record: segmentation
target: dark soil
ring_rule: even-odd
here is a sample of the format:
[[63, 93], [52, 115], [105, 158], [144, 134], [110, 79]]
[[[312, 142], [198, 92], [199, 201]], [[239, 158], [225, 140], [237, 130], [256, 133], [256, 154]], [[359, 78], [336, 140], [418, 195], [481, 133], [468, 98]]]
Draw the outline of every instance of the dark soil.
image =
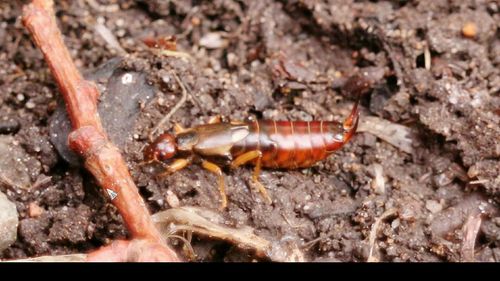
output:
[[[170, 208], [172, 196], [177, 197], [181, 205], [198, 206], [216, 210], [221, 202], [215, 177], [195, 164], [162, 180], [156, 178], [159, 167], [137, 165], [142, 159], [141, 149], [148, 141], [149, 132], [180, 99], [181, 93], [172, 73], [176, 73], [190, 89], [188, 100], [161, 129], [168, 132], [175, 121], [187, 127], [207, 122], [210, 117], [219, 114], [229, 119], [266, 118], [281, 120], [343, 120], [354, 100], [340, 90], [347, 77], [368, 69], [380, 69], [386, 74], [363, 99], [361, 117], [376, 116], [410, 128], [412, 149], [406, 152], [367, 132], [359, 132], [352, 141], [328, 159], [309, 169], [294, 171], [263, 170], [260, 178], [273, 200], [273, 205], [267, 205], [251, 184], [252, 168], [243, 168], [225, 173], [229, 203], [224, 215], [230, 225], [254, 227], [256, 234], [272, 242], [301, 249], [307, 261], [367, 261], [369, 254], [369, 235], [374, 222], [389, 209], [398, 210], [379, 224], [373, 256], [382, 261], [463, 261], [464, 224], [470, 216], [480, 216], [482, 221], [475, 246], [475, 261], [496, 261], [500, 260], [500, 219], [498, 209], [500, 198], [500, 7], [497, 1], [458, 1], [438, 0], [410, 1], [246, 1], [226, 0], [204, 1], [154, 0], [132, 1], [101, 0], [56, 1], [57, 17], [67, 45], [79, 68], [97, 82], [104, 76], [108, 86], [100, 108], [106, 126], [122, 149], [137, 184], [152, 213]], [[121, 219], [114, 208], [100, 192], [90, 176], [74, 162], [70, 166], [53, 133], [59, 93], [40, 52], [34, 47], [20, 20], [22, 1], [1, 1], [0, 8], [0, 135], [11, 135], [31, 160], [25, 161], [32, 187], [24, 188], [0, 182], [0, 188], [17, 206], [20, 221], [17, 241], [0, 254], [2, 259], [86, 252], [127, 235]], [[131, 107], [105, 97], [122, 92], [109, 90], [109, 74], [96, 74], [95, 68], [118, 56], [124, 57], [117, 71], [141, 72], [155, 94]], [[228, 243], [197, 237], [192, 242], [199, 261], [228, 261], [253, 260], [252, 254], [239, 252]], [[158, 55], [142, 42], [146, 37], [177, 36], [177, 50], [190, 54], [193, 60]], [[116, 49], [104, 40], [95, 25], [104, 25], [115, 36], [123, 50]], [[478, 28], [471, 39], [462, 34], [462, 29], [470, 21]], [[374, 185], [377, 164], [381, 166], [385, 185], [381, 188]], [[123, 107], [131, 114], [113, 115]]]

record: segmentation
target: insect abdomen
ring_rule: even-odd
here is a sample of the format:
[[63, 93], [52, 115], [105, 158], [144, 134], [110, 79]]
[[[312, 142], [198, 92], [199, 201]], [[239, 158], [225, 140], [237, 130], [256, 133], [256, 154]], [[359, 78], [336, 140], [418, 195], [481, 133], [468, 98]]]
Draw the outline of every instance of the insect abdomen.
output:
[[[244, 139], [234, 145], [231, 151], [234, 157], [253, 150], [258, 150], [262, 152], [261, 166], [272, 168], [285, 168], [289, 169], [310, 167], [315, 163], [326, 158], [329, 154], [343, 145], [343, 130], [341, 125], [335, 122], [309, 121], [284, 121], [262, 120], [248, 123], [250, 134]], [[251, 163], [255, 164], [256, 160]]]

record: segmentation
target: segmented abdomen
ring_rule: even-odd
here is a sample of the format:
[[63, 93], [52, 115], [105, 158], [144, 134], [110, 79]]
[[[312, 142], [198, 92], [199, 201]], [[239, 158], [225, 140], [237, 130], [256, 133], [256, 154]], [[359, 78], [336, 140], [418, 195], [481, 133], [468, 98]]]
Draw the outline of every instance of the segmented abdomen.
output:
[[[330, 153], [340, 148], [344, 143], [344, 131], [341, 124], [336, 122], [318, 121], [283, 121], [261, 120], [248, 123], [250, 130], [250, 134], [245, 138], [234, 145], [231, 150], [231, 153], [234, 158], [248, 151], [258, 150], [263, 153], [261, 163], [262, 167], [277, 168], [286, 168], [288, 169], [309, 167], [318, 161], [325, 159]], [[256, 160], [251, 163], [255, 164]]]

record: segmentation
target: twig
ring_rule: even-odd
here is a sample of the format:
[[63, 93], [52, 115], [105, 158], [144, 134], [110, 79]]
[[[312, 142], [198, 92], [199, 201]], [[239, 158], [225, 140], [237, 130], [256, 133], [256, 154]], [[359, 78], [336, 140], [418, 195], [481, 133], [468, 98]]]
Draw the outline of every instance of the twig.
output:
[[190, 54], [184, 52], [168, 50], [158, 50], [159, 54], [165, 56], [170, 57], [174, 57], [184, 59], [191, 61], [195, 60], [194, 59]]
[[336, 233], [335, 231], [332, 231], [324, 235], [320, 235], [320, 236], [314, 239], [309, 241], [302, 245], [303, 250], [304, 249], [308, 249], [313, 246], [317, 243], [325, 239], [330, 237]]
[[210, 210], [192, 207], [181, 207], [179, 208], [174, 208], [154, 214], [153, 218], [163, 231], [167, 237], [179, 231], [190, 231], [211, 238], [216, 238], [230, 242], [242, 249], [252, 250], [260, 257], [269, 257], [271, 248], [270, 242], [254, 234], [251, 228], [247, 227], [236, 229], [224, 225], [222, 217], [217, 213], [211, 212]]
[[183, 106], [187, 99], [187, 93], [188, 93], [184, 84], [180, 79], [177, 74], [173, 73], [174, 77], [181, 88], [182, 90], [182, 94], [181, 99], [160, 121], [152, 130], [149, 135], [150, 140], [154, 134], [164, 123], [168, 122], [172, 115], [174, 114]]
[[490, 181], [487, 179], [479, 179], [481, 180], [470, 181], [469, 184], [473, 185], [480, 184], [484, 184]]
[[[61, 34], [56, 23], [52, 0], [34, 0], [29, 4], [25, 5], [23, 9], [23, 23], [32, 36], [34, 42], [42, 52], [64, 98], [73, 129], [68, 138], [70, 147], [84, 159], [86, 168], [92, 173], [105, 193], [110, 195], [111, 202], [115, 205], [123, 218], [127, 228], [133, 239], [138, 239], [142, 241], [120, 242], [119, 250], [126, 250], [130, 247], [146, 247], [154, 252], [145, 252], [146, 256], [135, 257], [139, 260], [148, 259], [152, 260], [179, 261], [175, 252], [166, 246], [162, 237], [152, 220], [148, 210], [131, 177], [126, 164], [117, 147], [109, 141], [101, 123], [97, 110], [97, 101], [99, 94], [96, 86], [91, 82], [85, 80], [77, 69], [65, 45]], [[97, 256], [112, 248], [106, 247], [97, 251]]]

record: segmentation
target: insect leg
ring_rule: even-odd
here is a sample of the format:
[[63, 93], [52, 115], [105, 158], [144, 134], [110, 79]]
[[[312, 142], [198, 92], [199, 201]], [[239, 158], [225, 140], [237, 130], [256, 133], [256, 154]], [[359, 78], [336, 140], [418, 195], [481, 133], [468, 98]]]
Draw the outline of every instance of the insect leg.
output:
[[257, 158], [261, 157], [262, 153], [261, 152], [257, 150], [253, 150], [240, 155], [230, 163], [231, 169], [235, 169], [242, 165], [243, 165]]
[[186, 167], [187, 166], [191, 163], [190, 159], [185, 159], [181, 158], [183, 159], [177, 159], [172, 163], [170, 165], [166, 166], [166, 171], [158, 175], [158, 177], [162, 177], [167, 176]]
[[187, 130], [181, 125], [182, 124], [176, 122], [175, 124], [174, 122], [174, 130], [175, 134], [179, 134]]
[[149, 160], [143, 161], [137, 164], [138, 168], [139, 167], [150, 164], [154, 162], [155, 162], [159, 161], [156, 159], [153, 159]]
[[217, 116], [212, 116], [208, 121], [209, 124], [221, 123], [222, 118], [221, 115], [215, 115]]
[[225, 189], [224, 180], [221, 168], [215, 164], [211, 162], [204, 160], [203, 159], [202, 166], [203, 168], [217, 175], [218, 179], [219, 186], [219, 190], [221, 195], [221, 200], [222, 200], [220, 209], [222, 210], [226, 208], [227, 206], [227, 196], [225, 192]]
[[258, 189], [265, 199], [271, 205], [272, 201], [265, 188], [262, 184], [258, 179], [260, 172], [261, 166], [262, 152], [257, 150], [253, 150], [245, 153], [239, 156], [234, 160], [233, 160], [231, 164], [231, 168], [234, 169], [246, 163], [255, 159], [257, 159], [257, 162], [255, 166], [252, 178]]

